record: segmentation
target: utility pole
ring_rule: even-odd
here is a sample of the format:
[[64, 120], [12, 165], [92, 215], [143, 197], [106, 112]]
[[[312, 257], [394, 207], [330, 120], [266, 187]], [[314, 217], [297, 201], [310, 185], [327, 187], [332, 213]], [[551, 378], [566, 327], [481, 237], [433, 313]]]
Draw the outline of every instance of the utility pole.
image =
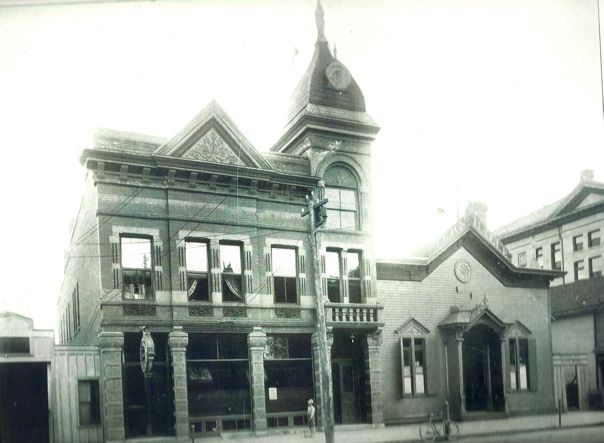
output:
[[324, 430], [326, 443], [334, 443], [334, 428], [333, 401], [331, 387], [332, 386], [331, 359], [327, 351], [327, 329], [325, 316], [323, 292], [321, 282], [321, 272], [320, 261], [317, 238], [317, 228], [323, 225], [327, 219], [325, 204], [329, 201], [326, 197], [320, 200], [316, 199], [312, 191], [306, 198], [308, 203], [308, 208], [302, 210], [301, 216], [310, 215], [310, 222], [311, 226], [310, 235], [313, 264], [317, 319], [317, 326], [319, 334], [319, 353], [321, 397], [321, 414]]

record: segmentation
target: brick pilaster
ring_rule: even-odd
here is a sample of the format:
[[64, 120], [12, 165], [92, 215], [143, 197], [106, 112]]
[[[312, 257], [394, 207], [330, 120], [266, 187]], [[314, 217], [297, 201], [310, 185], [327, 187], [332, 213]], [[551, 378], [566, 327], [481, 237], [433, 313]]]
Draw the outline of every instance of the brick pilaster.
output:
[[383, 339], [382, 334], [382, 330], [378, 330], [373, 333], [367, 335], [369, 380], [371, 393], [370, 395], [371, 407], [371, 421], [373, 425], [380, 426], [384, 424], [383, 403], [382, 396], [381, 365], [380, 350]]
[[261, 327], [254, 327], [252, 332], [248, 336], [248, 345], [249, 359], [251, 370], [252, 415], [254, 429], [256, 433], [265, 433], [267, 429], [266, 400], [265, 398], [264, 369], [264, 351], [266, 343], [266, 336]]
[[120, 441], [125, 439], [124, 405], [123, 401], [122, 378], [122, 352], [124, 341], [124, 336], [122, 332], [101, 332], [99, 335], [101, 371], [101, 380], [102, 384], [101, 393], [103, 401], [103, 424], [105, 439], [109, 441], [117, 440]]
[[186, 350], [188, 342], [188, 334], [182, 331], [182, 326], [175, 326], [168, 336], [168, 342], [171, 354], [173, 374], [174, 407], [175, 423], [175, 431], [177, 437], [189, 437], [188, 405], [187, 380], [186, 365]]

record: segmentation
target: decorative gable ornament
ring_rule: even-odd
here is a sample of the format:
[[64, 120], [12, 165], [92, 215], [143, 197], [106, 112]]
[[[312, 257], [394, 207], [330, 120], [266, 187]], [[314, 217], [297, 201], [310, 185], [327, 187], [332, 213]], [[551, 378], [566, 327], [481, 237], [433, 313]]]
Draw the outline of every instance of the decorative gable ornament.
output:
[[241, 160], [232, 150], [214, 128], [211, 128], [184, 153], [183, 157], [203, 161], [236, 165], [245, 166]]
[[398, 327], [394, 332], [396, 334], [400, 336], [421, 336], [429, 334], [429, 330], [414, 318], [410, 318]]

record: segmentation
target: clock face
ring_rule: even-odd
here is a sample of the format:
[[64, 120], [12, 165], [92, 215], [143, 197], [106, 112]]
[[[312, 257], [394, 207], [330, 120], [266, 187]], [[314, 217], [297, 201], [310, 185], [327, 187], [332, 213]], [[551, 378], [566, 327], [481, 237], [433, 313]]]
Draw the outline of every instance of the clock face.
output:
[[337, 90], [341, 91], [345, 89], [351, 84], [352, 78], [350, 73], [345, 66], [336, 60], [329, 65], [326, 69], [326, 75], [331, 86]]

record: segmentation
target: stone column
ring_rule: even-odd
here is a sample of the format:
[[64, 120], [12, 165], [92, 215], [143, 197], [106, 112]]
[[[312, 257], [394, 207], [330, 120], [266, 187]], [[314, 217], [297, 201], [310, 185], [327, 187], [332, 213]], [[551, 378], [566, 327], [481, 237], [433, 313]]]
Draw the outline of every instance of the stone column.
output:
[[251, 369], [251, 376], [252, 412], [253, 428], [257, 434], [265, 434], [267, 429], [266, 401], [265, 397], [264, 370], [264, 351], [266, 343], [266, 336], [261, 327], [254, 327], [252, 332], [248, 336], [248, 342], [249, 362]]
[[367, 335], [369, 381], [371, 393], [370, 395], [371, 401], [371, 421], [374, 426], [383, 426], [384, 424], [382, 393], [381, 370], [380, 350], [383, 339], [382, 330], [380, 329]]
[[121, 332], [102, 332], [99, 334], [101, 377], [101, 390], [103, 409], [103, 426], [105, 439], [108, 441], [121, 441], [125, 439], [124, 405], [123, 400], [122, 377], [122, 353], [124, 341], [124, 334]]
[[188, 405], [187, 378], [186, 365], [186, 349], [188, 342], [188, 334], [182, 331], [182, 326], [174, 326], [173, 331], [169, 333], [168, 340], [171, 356], [173, 375], [174, 408], [175, 424], [176, 437], [189, 437]]

